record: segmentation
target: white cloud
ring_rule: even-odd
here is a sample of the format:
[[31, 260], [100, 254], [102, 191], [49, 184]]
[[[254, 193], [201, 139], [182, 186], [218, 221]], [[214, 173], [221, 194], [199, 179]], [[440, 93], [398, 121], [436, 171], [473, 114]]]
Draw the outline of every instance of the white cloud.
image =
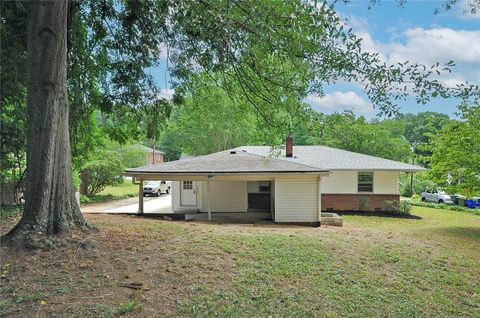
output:
[[480, 64], [480, 31], [455, 30], [448, 28], [436, 28], [430, 29], [416, 28], [412, 28], [406, 30], [403, 34], [407, 43], [396, 43], [380, 44], [379, 47], [388, 58], [389, 61], [393, 63], [408, 60], [428, 64], [447, 62], [452, 59], [457, 63], [467, 63]]
[[326, 112], [330, 112], [347, 110], [351, 110], [355, 112], [365, 113], [373, 111], [372, 105], [366, 100], [353, 91], [345, 92], [341, 92], [337, 91], [326, 95], [322, 97], [320, 96], [310, 95], [304, 100], [309, 104], [315, 109], [319, 111]]
[[379, 53], [380, 59], [389, 64], [394, 64], [407, 61], [424, 64], [428, 66], [435, 64], [437, 62], [442, 65], [452, 60], [455, 62], [456, 66], [452, 69], [452, 73], [444, 73], [438, 79], [447, 85], [468, 81], [472, 83], [480, 84], [480, 30], [457, 30], [449, 28], [444, 28], [436, 27], [428, 29], [420, 28], [408, 28], [401, 32], [397, 31], [393, 32], [390, 41], [385, 42], [374, 40], [367, 21], [354, 17], [350, 16], [348, 20], [357, 36], [362, 39], [362, 46], [365, 51]]

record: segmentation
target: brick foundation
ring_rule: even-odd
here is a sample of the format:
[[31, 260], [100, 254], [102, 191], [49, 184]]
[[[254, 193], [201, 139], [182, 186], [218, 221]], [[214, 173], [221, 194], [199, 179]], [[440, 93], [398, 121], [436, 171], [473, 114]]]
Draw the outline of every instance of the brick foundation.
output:
[[401, 196], [393, 194], [322, 194], [322, 211], [385, 211], [385, 201], [399, 201]]

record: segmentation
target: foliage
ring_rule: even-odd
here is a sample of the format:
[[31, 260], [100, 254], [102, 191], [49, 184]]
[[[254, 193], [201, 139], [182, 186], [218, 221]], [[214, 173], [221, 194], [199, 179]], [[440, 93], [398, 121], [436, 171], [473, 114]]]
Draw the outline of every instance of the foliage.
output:
[[[436, 186], [435, 182], [431, 180], [427, 172], [418, 172], [413, 174], [413, 194], [420, 194], [425, 188], [432, 189]], [[408, 197], [412, 196], [411, 189], [410, 191], [411, 174], [401, 174], [399, 180], [400, 194], [403, 196]]]
[[[225, 91], [218, 87], [214, 81], [205, 75], [197, 77], [189, 89], [189, 94], [182, 104], [174, 107], [172, 116], [162, 139], [162, 149], [169, 151], [164, 148], [177, 149], [177, 152], [193, 155], [199, 155], [211, 153], [250, 143], [254, 140], [257, 129], [257, 118], [249, 106], [244, 103], [239, 103], [231, 100]], [[167, 146], [168, 140], [173, 141], [173, 145]]]
[[420, 195], [419, 194], [415, 194], [411, 196], [411, 200], [418, 201], [421, 199]]
[[431, 166], [429, 175], [439, 186], [446, 187], [447, 190], [454, 193], [458, 192], [463, 193], [470, 197], [476, 193], [480, 192], [480, 153], [477, 149], [480, 144], [480, 106], [471, 106], [473, 107], [460, 106], [460, 120], [452, 122], [443, 128], [436, 136], [432, 137], [432, 146], [433, 154], [429, 162]]
[[16, 189], [22, 188], [22, 182], [26, 167], [26, 122], [25, 118], [26, 114], [26, 90], [24, 84], [26, 80], [26, 72], [24, 66], [26, 62], [26, 45], [25, 41], [26, 25], [26, 3], [2, 2], [1, 7], [1, 13], [0, 36], [2, 40], [0, 55], [1, 68], [0, 77], [0, 119], [1, 123], [0, 144], [0, 188], [8, 184], [13, 184]]
[[23, 205], [18, 204], [16, 205], [1, 205], [0, 208], [0, 217], [9, 217], [14, 216], [21, 215], [23, 211]]
[[124, 168], [120, 157], [116, 152], [110, 151], [102, 151], [96, 153], [96, 157], [91, 159], [91, 160], [82, 166], [81, 170], [82, 182], [88, 185], [86, 195], [90, 198], [103, 190], [108, 185], [113, 185], [123, 183], [123, 174]]
[[147, 154], [143, 145], [137, 144], [123, 145], [113, 144], [106, 148], [117, 153], [121, 159], [122, 166], [126, 168], [132, 168], [142, 166], [146, 164], [146, 160]]
[[375, 122], [370, 124], [363, 116], [357, 117], [351, 111], [347, 111], [341, 114], [337, 113], [325, 116], [321, 116], [321, 127], [318, 135], [313, 135], [308, 141], [309, 144], [321, 144], [337, 148], [384, 158], [401, 161], [405, 161], [409, 158], [410, 152], [408, 143], [402, 135], [396, 134], [389, 128]]
[[411, 206], [409, 202], [407, 201], [395, 201], [397, 200], [392, 201], [387, 200], [385, 203], [386, 211], [394, 214], [403, 215], [410, 215], [411, 210]]

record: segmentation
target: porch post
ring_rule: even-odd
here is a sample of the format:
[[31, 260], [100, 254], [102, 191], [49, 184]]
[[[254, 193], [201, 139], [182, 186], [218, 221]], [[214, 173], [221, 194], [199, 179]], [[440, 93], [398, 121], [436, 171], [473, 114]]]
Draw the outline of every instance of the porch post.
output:
[[321, 176], [318, 176], [318, 184], [317, 188], [318, 196], [317, 201], [318, 201], [317, 205], [317, 209], [318, 217], [319, 226], [321, 226], [321, 208], [322, 210], [321, 203], [322, 199], [321, 194]]
[[207, 208], [208, 216], [208, 220], [211, 221], [211, 213], [210, 196], [210, 180], [208, 180], [207, 183]]
[[140, 215], [144, 213], [144, 204], [143, 187], [143, 179], [140, 179], [139, 186], [139, 203], [138, 214]]

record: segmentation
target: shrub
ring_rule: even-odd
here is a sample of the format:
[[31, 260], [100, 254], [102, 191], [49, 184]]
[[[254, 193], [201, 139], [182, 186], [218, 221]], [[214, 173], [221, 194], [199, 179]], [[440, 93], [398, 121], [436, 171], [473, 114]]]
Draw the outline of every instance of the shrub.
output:
[[359, 210], [362, 211], [368, 211], [370, 205], [369, 198], [368, 198], [363, 197], [359, 199]]
[[411, 210], [411, 206], [409, 202], [407, 201], [401, 201], [400, 204], [400, 214], [405, 215], [410, 215]]
[[82, 195], [80, 197], [80, 204], [89, 204], [91, 202], [90, 198], [86, 197], [88, 196]]
[[81, 170], [81, 178], [83, 191], [81, 192], [90, 198], [91, 198], [103, 190], [106, 186], [111, 185], [119, 184], [123, 182], [123, 177], [124, 167], [118, 154], [118, 153], [110, 151], [102, 151], [97, 153], [95, 158], [84, 164]]
[[1, 217], [5, 217], [21, 215], [23, 212], [23, 205], [18, 205], [4, 205], [0, 206], [0, 215]]
[[394, 214], [405, 215], [410, 215], [411, 210], [411, 206], [409, 202], [405, 201], [400, 201], [402, 202], [396, 201], [390, 201], [386, 200], [384, 204], [385, 204], [386, 211]]
[[412, 201], [413, 200], [417, 200], [418, 202], [421, 198], [419, 194], [415, 194], [411, 196]]
[[387, 212], [396, 213], [399, 211], [400, 207], [400, 205], [398, 201], [395, 201], [387, 200], [384, 202], [385, 208]]

